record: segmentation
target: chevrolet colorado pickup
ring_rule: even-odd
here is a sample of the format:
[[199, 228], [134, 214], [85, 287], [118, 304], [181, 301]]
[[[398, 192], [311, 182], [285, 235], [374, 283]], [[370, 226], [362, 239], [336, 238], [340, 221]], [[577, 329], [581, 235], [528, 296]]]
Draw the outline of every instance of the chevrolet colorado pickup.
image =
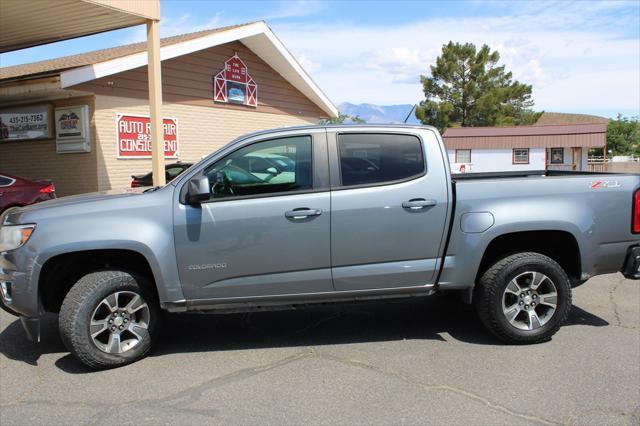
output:
[[440, 292], [458, 292], [464, 301], [474, 304], [481, 322], [498, 338], [508, 343], [525, 344], [549, 340], [566, 319], [570, 309], [572, 288], [596, 275], [621, 271], [626, 277], [640, 279], [640, 175], [539, 171], [451, 175], [445, 147], [437, 130], [428, 127], [351, 125], [298, 127], [261, 132], [241, 137], [197, 163], [164, 187], [151, 188], [142, 193], [94, 194], [66, 197], [26, 207], [8, 209], [0, 218], [0, 276], [2, 307], [20, 317], [29, 338], [39, 340], [39, 317], [45, 312], [59, 313], [60, 336], [70, 352], [91, 368], [105, 368], [128, 364], [146, 355], [156, 337], [161, 310], [230, 312], [291, 308], [317, 303], [424, 296]]

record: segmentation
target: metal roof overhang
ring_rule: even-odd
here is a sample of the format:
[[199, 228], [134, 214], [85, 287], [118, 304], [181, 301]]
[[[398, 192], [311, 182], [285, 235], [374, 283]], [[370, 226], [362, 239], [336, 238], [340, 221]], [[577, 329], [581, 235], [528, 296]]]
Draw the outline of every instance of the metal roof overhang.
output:
[[127, 0], [35, 0], [28, 1], [20, 0], [1, 0], [0, 5], [0, 53], [21, 49], [122, 28], [145, 24], [148, 19], [155, 20], [160, 20], [159, 1]]
[[[162, 101], [160, 59], [160, 39], [159, 35], [160, 5], [158, 0], [0, 0], [0, 53], [12, 51], [40, 45], [143, 24], [147, 25], [147, 52], [149, 63], [149, 99], [152, 145], [152, 165], [154, 185], [165, 185], [164, 162], [161, 140], [162, 130]], [[22, 99], [29, 97], [29, 93], [41, 91], [50, 96], [59, 95], [57, 86], [61, 85], [59, 81], [50, 81], [36, 82], [33, 90], [16, 87], [8, 89], [8, 97], [22, 93]]]
[[606, 131], [595, 133], [582, 133], [559, 135], [536, 135], [514, 136], [499, 136], [443, 137], [445, 145], [448, 149], [502, 149], [525, 148], [555, 148], [566, 147], [564, 148], [579, 147], [598, 148], [606, 146]]
[[91, 95], [93, 93], [76, 90], [66, 89], [60, 88], [60, 78], [55, 74], [46, 76], [8, 83], [0, 84], [0, 107], [6, 107], [29, 103]]

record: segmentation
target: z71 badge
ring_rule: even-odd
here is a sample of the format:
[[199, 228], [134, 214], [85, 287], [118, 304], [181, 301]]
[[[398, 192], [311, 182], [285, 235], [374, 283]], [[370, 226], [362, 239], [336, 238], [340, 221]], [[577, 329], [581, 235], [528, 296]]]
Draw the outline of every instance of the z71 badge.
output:
[[618, 188], [621, 186], [618, 180], [597, 180], [597, 181], [593, 181], [591, 184], [591, 189], [595, 189], [614, 188]]

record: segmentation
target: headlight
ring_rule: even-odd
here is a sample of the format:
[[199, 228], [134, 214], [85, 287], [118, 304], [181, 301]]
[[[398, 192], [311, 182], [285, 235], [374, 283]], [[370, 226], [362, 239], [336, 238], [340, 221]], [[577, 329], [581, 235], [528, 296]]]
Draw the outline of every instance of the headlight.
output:
[[17, 249], [27, 242], [32, 234], [36, 226], [34, 223], [29, 225], [12, 225], [0, 226], [0, 252], [4, 252]]

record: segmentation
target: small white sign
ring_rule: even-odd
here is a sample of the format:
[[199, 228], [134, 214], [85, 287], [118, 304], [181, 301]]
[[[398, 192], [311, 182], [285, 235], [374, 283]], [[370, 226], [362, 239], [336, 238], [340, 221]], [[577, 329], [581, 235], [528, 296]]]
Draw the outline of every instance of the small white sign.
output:
[[9, 108], [0, 110], [0, 141], [11, 141], [41, 139], [51, 139], [51, 128], [50, 124], [51, 114], [51, 106], [46, 104], [44, 105], [38, 105]]
[[56, 141], [56, 151], [59, 153], [68, 153], [91, 152], [89, 133], [89, 116], [88, 105], [81, 105], [79, 106], [73, 106], [56, 108], [55, 113]]

